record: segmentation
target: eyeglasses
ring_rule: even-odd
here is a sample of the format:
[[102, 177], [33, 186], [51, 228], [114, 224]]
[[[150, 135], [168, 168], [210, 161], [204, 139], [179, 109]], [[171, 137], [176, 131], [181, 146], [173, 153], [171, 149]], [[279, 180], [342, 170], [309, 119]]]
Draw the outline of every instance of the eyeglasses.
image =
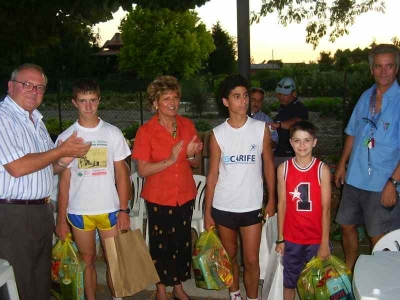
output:
[[29, 82], [23, 82], [15, 80], [11, 80], [11, 81], [19, 83], [21, 83], [23, 87], [23, 90], [29, 92], [34, 91], [32, 90], [36, 89], [37, 93], [44, 94], [46, 90], [46, 86], [44, 85], [34, 85], [33, 83]]
[[367, 123], [371, 125], [376, 129], [377, 129], [377, 124], [376, 126], [375, 122], [368, 118], [364, 117], [362, 119]]
[[289, 88], [293, 87], [293, 85], [289, 85], [285, 86], [278, 83], [278, 87], [280, 88], [287, 89], [291, 89]]

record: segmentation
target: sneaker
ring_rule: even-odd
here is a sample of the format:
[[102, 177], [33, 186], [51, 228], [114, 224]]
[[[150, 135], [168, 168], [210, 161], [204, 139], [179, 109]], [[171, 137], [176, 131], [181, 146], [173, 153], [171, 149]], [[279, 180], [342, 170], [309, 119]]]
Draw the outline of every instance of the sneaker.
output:
[[242, 296], [241, 295], [240, 291], [236, 291], [238, 292], [232, 293], [230, 295], [230, 299], [233, 300], [243, 300]]

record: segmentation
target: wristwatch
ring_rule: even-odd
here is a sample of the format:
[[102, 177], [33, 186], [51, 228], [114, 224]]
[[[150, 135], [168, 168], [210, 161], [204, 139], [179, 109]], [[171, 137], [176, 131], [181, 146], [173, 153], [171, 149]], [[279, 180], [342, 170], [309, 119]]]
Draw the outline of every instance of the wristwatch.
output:
[[123, 212], [127, 214], [129, 214], [131, 210], [132, 209], [129, 208], [125, 209], [119, 209], [119, 212]]
[[398, 187], [400, 186], [400, 182], [396, 180], [391, 177], [389, 177], [388, 181], [390, 181], [396, 189]]

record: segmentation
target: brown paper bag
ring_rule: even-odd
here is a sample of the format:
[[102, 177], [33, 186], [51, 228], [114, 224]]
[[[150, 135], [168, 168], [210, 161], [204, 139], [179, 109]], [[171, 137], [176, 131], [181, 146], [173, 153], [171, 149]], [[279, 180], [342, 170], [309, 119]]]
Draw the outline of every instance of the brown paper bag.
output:
[[130, 296], [143, 290], [149, 286], [160, 281], [159, 277], [156, 270], [148, 249], [143, 238], [142, 232], [138, 229], [131, 231], [130, 230], [115, 237], [107, 238], [105, 240], [106, 253], [109, 265], [111, 277], [115, 292], [115, 297], [121, 297]]

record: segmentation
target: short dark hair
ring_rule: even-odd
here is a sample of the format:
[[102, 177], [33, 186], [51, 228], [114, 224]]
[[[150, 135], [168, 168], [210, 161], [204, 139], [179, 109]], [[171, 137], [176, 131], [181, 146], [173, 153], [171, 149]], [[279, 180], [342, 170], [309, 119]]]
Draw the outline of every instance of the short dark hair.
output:
[[400, 52], [398, 47], [392, 44], [379, 44], [371, 49], [368, 57], [370, 68], [373, 68], [374, 60], [375, 55], [382, 54], [394, 54], [395, 56], [395, 61], [396, 67], [400, 67]]
[[72, 89], [73, 99], [76, 99], [79, 93], [86, 94], [94, 93], [95, 94], [100, 98], [100, 89], [99, 85], [95, 80], [89, 79], [78, 79], [78, 80], [74, 82]]
[[240, 86], [244, 87], [248, 90], [249, 90], [248, 83], [247, 79], [241, 75], [237, 74], [233, 75], [230, 75], [224, 78], [219, 87], [219, 91], [220, 99], [222, 100], [223, 98], [228, 99], [229, 95], [233, 89]]
[[317, 128], [310, 122], [305, 120], [301, 120], [292, 125], [290, 129], [290, 138], [292, 138], [295, 132], [300, 130], [303, 131], [307, 132], [314, 138], [318, 137], [316, 135]]

